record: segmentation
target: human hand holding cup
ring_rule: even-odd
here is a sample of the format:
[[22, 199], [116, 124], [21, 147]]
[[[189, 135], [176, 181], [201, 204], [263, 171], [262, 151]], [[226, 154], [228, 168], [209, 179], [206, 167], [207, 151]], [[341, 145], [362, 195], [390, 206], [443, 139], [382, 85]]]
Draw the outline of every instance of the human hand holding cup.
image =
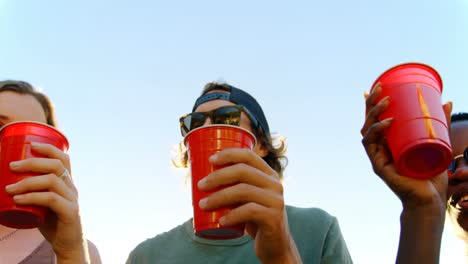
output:
[[415, 178], [427, 179], [439, 174], [446, 170], [451, 160], [452, 154], [448, 130], [447, 119], [441, 102], [442, 82], [440, 75], [430, 66], [419, 63], [405, 63], [391, 68], [380, 75], [372, 86], [371, 92], [379, 86], [381, 90], [379, 100], [389, 97], [389, 105], [386, 111], [379, 116], [379, 120], [393, 118], [392, 124], [385, 132], [386, 139], [398, 172], [403, 175]]
[[22, 173], [13, 172], [10, 168], [10, 162], [34, 158], [47, 158], [31, 150], [31, 142], [35, 142], [49, 144], [63, 151], [67, 151], [69, 146], [68, 140], [63, 134], [53, 127], [46, 124], [34, 122], [15, 122], [5, 125], [0, 131], [0, 224], [14, 228], [33, 228], [38, 226], [44, 222], [48, 207], [32, 205], [19, 205], [15, 203], [12, 196], [5, 192], [5, 187], [20, 181], [26, 178], [41, 175], [41, 173], [33, 172], [20, 172]]
[[215, 166], [209, 162], [209, 158], [216, 153], [227, 148], [240, 148], [253, 149], [256, 143], [255, 135], [245, 129], [238, 126], [226, 125], [211, 125], [198, 128], [191, 131], [185, 136], [184, 140], [187, 150], [189, 160], [192, 186], [193, 222], [195, 234], [200, 237], [212, 239], [229, 239], [239, 237], [244, 234], [244, 225], [226, 226], [220, 226], [219, 219], [228, 213], [233, 207], [221, 208], [215, 210], [205, 211], [199, 207], [199, 201], [217, 190], [206, 192], [199, 190], [197, 183], [203, 178], [212, 172], [223, 167]]

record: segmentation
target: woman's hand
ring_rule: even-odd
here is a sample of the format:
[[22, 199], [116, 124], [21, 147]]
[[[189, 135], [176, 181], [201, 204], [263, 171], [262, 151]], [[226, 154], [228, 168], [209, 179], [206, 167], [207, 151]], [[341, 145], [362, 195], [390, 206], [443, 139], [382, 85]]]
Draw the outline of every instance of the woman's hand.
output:
[[78, 193], [76, 188], [69, 173], [70, 169], [70, 160], [67, 154], [52, 145], [39, 143], [31, 143], [31, 150], [36, 153], [46, 156], [46, 158], [31, 158], [10, 163], [11, 170], [18, 173], [25, 172], [43, 173], [40, 176], [28, 177], [17, 183], [7, 186], [6, 190], [13, 198], [16, 204], [21, 205], [34, 205], [43, 206], [49, 208], [45, 221], [39, 228], [44, 237], [51, 243], [59, 263], [89, 263], [89, 255], [83, 235], [79, 211]]

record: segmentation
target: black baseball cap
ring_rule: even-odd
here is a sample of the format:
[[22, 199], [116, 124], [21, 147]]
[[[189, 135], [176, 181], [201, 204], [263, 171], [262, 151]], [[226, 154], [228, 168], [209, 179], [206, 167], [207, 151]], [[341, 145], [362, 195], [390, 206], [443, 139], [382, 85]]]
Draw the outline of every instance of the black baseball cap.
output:
[[242, 90], [238, 88], [234, 87], [230, 85], [223, 85], [223, 89], [226, 88], [229, 93], [223, 92], [212, 92], [205, 94], [201, 95], [196, 101], [193, 107], [192, 112], [200, 105], [206, 102], [213, 100], [224, 100], [229, 101], [238, 105], [242, 105], [243, 107], [247, 108], [250, 113], [256, 118], [264, 133], [268, 134], [270, 133], [268, 124], [266, 118], [262, 109], [260, 105], [253, 96]]

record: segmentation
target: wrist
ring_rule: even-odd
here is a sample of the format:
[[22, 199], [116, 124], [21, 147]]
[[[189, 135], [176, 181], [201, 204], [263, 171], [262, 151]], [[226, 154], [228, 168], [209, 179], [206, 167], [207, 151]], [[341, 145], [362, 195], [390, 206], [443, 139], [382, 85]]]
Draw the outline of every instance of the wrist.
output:
[[87, 264], [91, 263], [87, 245], [86, 240], [85, 240], [79, 245], [78, 245], [72, 249], [66, 250], [54, 250], [56, 255], [57, 260], [57, 264]]
[[61, 257], [57, 256], [57, 264], [89, 264], [91, 263], [89, 259], [86, 254], [79, 253], [77, 254], [73, 254], [69, 255], [66, 257]]
[[405, 201], [402, 201], [403, 213], [423, 214], [427, 214], [429, 215], [433, 213], [438, 215], [441, 214], [445, 214], [446, 206], [447, 208], [447, 203], [445, 198], [437, 195], [433, 195], [435, 196], [428, 198], [423, 201], [420, 200], [416, 201], [409, 199]]
[[299, 255], [297, 254], [286, 253], [282, 255], [268, 261], [262, 261], [263, 264], [302, 264], [302, 261]]
[[293, 238], [289, 234], [289, 241], [286, 248], [282, 251], [280, 256], [276, 255], [273, 259], [272, 257], [269, 261], [262, 261], [262, 263], [267, 264], [265, 263], [272, 264], [302, 264], [302, 260], [299, 253]]
[[435, 218], [433, 219], [441, 218], [445, 219], [446, 203], [441, 201], [434, 201], [436, 202], [417, 205], [409, 203], [403, 205], [403, 209], [401, 215], [401, 220], [405, 220], [413, 218], [422, 219], [428, 219]]
[[400, 223], [401, 227], [398, 254], [396, 263], [438, 263], [440, 251], [440, 247], [445, 218], [445, 206], [441, 206], [436, 204], [437, 205], [428, 205], [417, 207], [404, 207], [402, 214], [401, 212]]

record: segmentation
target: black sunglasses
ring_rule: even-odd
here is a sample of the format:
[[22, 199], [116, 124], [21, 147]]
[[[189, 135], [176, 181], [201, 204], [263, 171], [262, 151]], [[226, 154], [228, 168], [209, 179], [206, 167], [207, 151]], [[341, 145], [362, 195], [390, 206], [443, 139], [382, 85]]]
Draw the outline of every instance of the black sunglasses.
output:
[[459, 161], [463, 158], [464, 158], [466, 164], [468, 164], [468, 147], [464, 150], [463, 154], [458, 155], [454, 157], [448, 168], [448, 175], [449, 177], [454, 173], [457, 168], [457, 165], [459, 165]]
[[240, 125], [241, 115], [242, 111], [247, 114], [247, 115], [251, 121], [252, 127], [253, 129], [257, 129], [258, 125], [257, 119], [250, 113], [247, 108], [241, 105], [230, 105], [217, 108], [207, 112], [193, 112], [185, 115], [180, 118], [181, 133], [183, 137], [189, 132], [194, 129], [203, 126], [203, 125], [208, 117], [211, 119], [212, 124], [222, 124], [238, 126]]

